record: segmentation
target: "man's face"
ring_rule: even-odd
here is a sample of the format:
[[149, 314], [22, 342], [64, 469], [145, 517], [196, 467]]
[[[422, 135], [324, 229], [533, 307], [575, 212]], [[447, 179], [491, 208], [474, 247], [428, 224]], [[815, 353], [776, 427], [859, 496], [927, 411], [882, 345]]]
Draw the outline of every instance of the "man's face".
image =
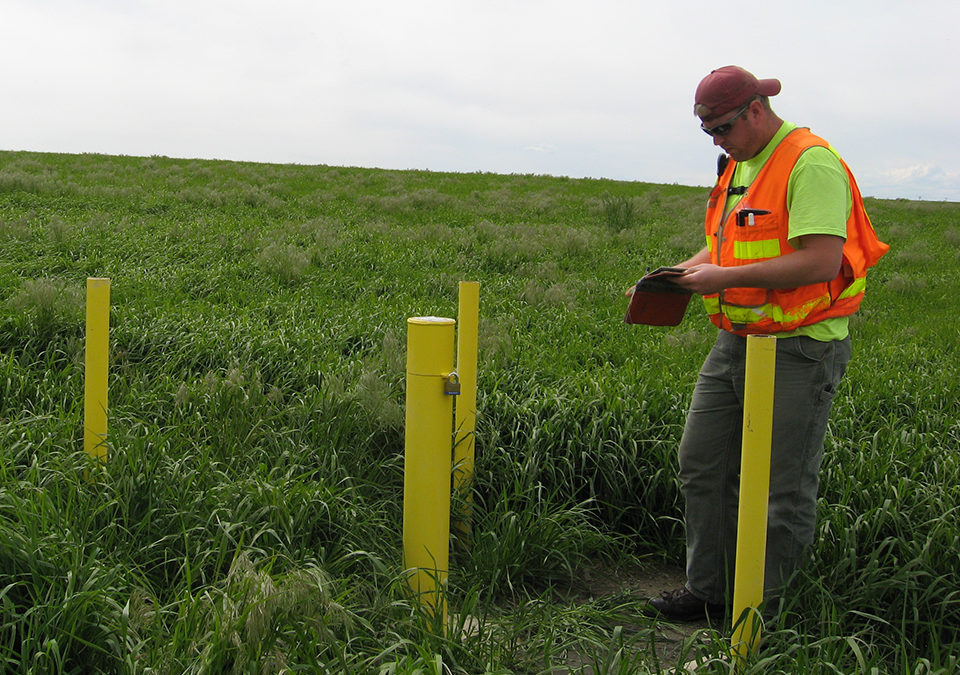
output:
[[732, 112], [725, 118], [719, 121], [711, 121], [709, 128], [701, 123], [701, 128], [713, 138], [714, 145], [719, 146], [737, 162], [748, 160], [757, 155], [763, 147], [758, 140], [756, 131], [760, 109], [763, 105], [758, 101], [754, 100]]

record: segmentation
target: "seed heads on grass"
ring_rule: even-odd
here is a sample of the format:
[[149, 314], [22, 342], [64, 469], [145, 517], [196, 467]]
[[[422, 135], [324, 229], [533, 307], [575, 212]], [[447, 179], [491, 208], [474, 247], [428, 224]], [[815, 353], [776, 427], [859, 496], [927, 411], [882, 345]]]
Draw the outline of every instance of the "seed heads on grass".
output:
[[0, 241], [6, 241], [10, 240], [17, 241], [27, 241], [31, 236], [31, 221], [33, 218], [23, 217], [19, 219], [7, 221], [5, 220], [0, 220]]
[[908, 267], [919, 267], [929, 270], [935, 268], [934, 258], [936, 253], [931, 249], [931, 243], [926, 240], [921, 240], [912, 243], [906, 247], [895, 249], [892, 253], [898, 264]]
[[295, 245], [273, 242], [266, 246], [257, 256], [257, 263], [262, 271], [276, 278], [283, 284], [292, 284], [300, 279], [310, 264], [310, 256], [307, 252]]
[[7, 305], [12, 309], [22, 313], [22, 317], [27, 325], [33, 327], [36, 332], [43, 334], [69, 326], [79, 327], [84, 315], [84, 295], [79, 287], [56, 279], [26, 279], [7, 301]]
[[62, 244], [67, 241], [71, 234], [72, 226], [61, 218], [54, 216], [47, 222], [46, 229], [50, 240], [56, 244]]
[[565, 282], [555, 283], [548, 287], [544, 287], [534, 280], [530, 280], [525, 284], [522, 295], [523, 300], [532, 306], [549, 307], [559, 307], [569, 310], [575, 307], [575, 297], [573, 292]]
[[246, 672], [255, 664], [258, 672], [285, 672], [290, 666], [287, 656], [290, 641], [299, 639], [296, 625], [305, 622], [330, 639], [338, 629], [349, 622], [349, 617], [340, 605], [332, 600], [330, 579], [316, 566], [299, 567], [284, 575], [277, 575], [272, 572], [270, 559], [254, 563], [250, 552], [243, 550], [236, 555], [222, 588], [186, 601], [195, 605], [187, 614], [207, 626], [201, 641], [191, 647], [199, 653], [199, 661], [215, 671]]
[[354, 391], [356, 400], [372, 421], [387, 428], [397, 429], [402, 428], [404, 414], [403, 407], [397, 399], [396, 392], [386, 379], [373, 370], [368, 370], [361, 373], [359, 381]]
[[675, 331], [664, 334], [663, 339], [664, 344], [671, 348], [686, 347], [693, 347], [704, 344], [709, 338], [705, 337], [701, 331], [691, 328], [692, 329], [681, 331]]
[[494, 319], [481, 316], [478, 329], [478, 356], [484, 368], [503, 367], [512, 361], [515, 354], [514, 335], [516, 320], [515, 316], [507, 316]]
[[[491, 672], [646, 672], [634, 649], [653, 648], [657, 628], [600, 602], [561, 603], [587, 559], [652, 552], [680, 566], [683, 558], [682, 503], [677, 484], [676, 453], [691, 388], [714, 331], [625, 330], [609, 299], [649, 267], [675, 262], [698, 248], [706, 189], [527, 176], [463, 175], [74, 155], [0, 152], [0, 242], [6, 266], [0, 272], [0, 577], [0, 635], [16, 635], [17, 654], [0, 646], [0, 669], [15, 672], [220, 672], [286, 669], [301, 672]], [[858, 352], [836, 400], [822, 476], [822, 521], [813, 564], [788, 607], [788, 631], [766, 633], [771, 649], [743, 671], [955, 673], [960, 647], [956, 565], [960, 378], [956, 369], [957, 206], [873, 200], [868, 207], [882, 238], [904, 253], [883, 258], [852, 331]], [[430, 633], [400, 588], [402, 337], [407, 310], [447, 314], [465, 272], [482, 283], [476, 478], [472, 504], [473, 550], [458, 546], [450, 577], [450, 610], [479, 618], [464, 640]], [[21, 278], [74, 278], [82, 308], [82, 278], [94, 262], [117, 270], [117, 377], [111, 381], [111, 459], [95, 483], [81, 480], [87, 456], [77, 449], [80, 315], [38, 309], [64, 302], [31, 296]], [[728, 673], [721, 642], [693, 650]], [[623, 195], [623, 208], [608, 225], [600, 202], [611, 194]], [[328, 599], [317, 595], [312, 566], [336, 581]], [[53, 328], [38, 337], [38, 321]]]
[[927, 286], [927, 282], [925, 278], [910, 274], [895, 272], [886, 280], [886, 290], [893, 292], [903, 294], [913, 293]]
[[605, 224], [612, 230], [619, 230], [628, 229], [634, 226], [637, 220], [637, 211], [635, 203], [631, 198], [624, 196], [618, 196], [608, 195], [601, 199], [600, 204], [600, 210]]

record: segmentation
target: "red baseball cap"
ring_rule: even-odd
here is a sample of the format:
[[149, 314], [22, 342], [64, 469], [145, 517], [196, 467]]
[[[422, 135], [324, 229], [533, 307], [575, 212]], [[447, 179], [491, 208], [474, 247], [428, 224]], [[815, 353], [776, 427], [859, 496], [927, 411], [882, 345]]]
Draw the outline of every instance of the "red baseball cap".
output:
[[737, 66], [726, 66], [712, 71], [699, 84], [696, 91], [694, 112], [706, 124], [742, 106], [756, 96], [774, 96], [781, 91], [781, 82], [776, 79], [765, 79], [759, 80], [751, 73]]

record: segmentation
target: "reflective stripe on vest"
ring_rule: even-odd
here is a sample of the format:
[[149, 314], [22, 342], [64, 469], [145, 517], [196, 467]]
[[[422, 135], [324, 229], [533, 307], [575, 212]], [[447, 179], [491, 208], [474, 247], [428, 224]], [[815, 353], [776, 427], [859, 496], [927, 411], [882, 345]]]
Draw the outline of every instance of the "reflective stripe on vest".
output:
[[[715, 294], [702, 297], [712, 323], [723, 329], [740, 334], [788, 331], [832, 317], [849, 315], [857, 310], [864, 293], [866, 272], [890, 248], [877, 238], [865, 210], [855, 179], [846, 164], [840, 159], [849, 181], [852, 202], [840, 271], [834, 281], [786, 289], [774, 289], [764, 292], [759, 289], [727, 289], [721, 297]], [[786, 255], [794, 250], [788, 241], [789, 215], [786, 206], [786, 191], [790, 175], [800, 155], [809, 147], [820, 146], [836, 153], [827, 143], [806, 129], [798, 128], [789, 133], [779, 144], [738, 203], [729, 214], [725, 214], [725, 197], [734, 173], [735, 162], [729, 162], [711, 194], [705, 220], [707, 249], [712, 263], [724, 266], [742, 265]], [[756, 209], [769, 215], [759, 215], [747, 225], [737, 224], [737, 213], [747, 209]]]
[[866, 277], [862, 278], [856, 279], [838, 296], [838, 300], [843, 299], [851, 298], [859, 294], [865, 293]]
[[766, 239], [757, 241], [734, 241], [734, 257], [738, 260], [755, 260], [766, 259], [781, 256], [780, 240], [776, 239]]
[[[748, 326], [766, 321], [772, 321], [784, 324], [792, 324], [800, 320], [818, 307], [830, 306], [830, 297], [828, 293], [811, 300], [798, 307], [791, 313], [787, 313], [779, 305], [768, 302], [756, 307], [743, 307], [723, 303], [722, 314], [733, 324]], [[703, 297], [704, 306], [710, 314], [719, 314], [721, 310], [719, 297], [715, 296]]]

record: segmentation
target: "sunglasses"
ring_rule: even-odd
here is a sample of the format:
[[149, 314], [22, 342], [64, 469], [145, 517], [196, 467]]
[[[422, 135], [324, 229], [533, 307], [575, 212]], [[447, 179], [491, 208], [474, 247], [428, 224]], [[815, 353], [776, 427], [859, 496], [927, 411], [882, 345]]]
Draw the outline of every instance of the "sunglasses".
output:
[[725, 136], [731, 129], [735, 121], [743, 115], [749, 108], [751, 101], [740, 108], [736, 114], [724, 123], [710, 128], [706, 127], [701, 124], [701, 129], [706, 133], [712, 137], [719, 136]]

